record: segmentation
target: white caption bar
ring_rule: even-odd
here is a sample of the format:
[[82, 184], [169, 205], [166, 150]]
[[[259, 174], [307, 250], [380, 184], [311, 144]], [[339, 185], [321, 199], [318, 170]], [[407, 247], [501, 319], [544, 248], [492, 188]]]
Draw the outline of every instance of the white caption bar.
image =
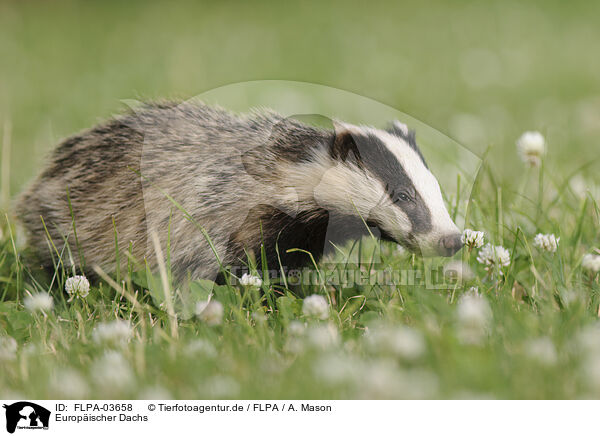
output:
[[2, 400], [3, 406], [0, 434], [14, 434], [19, 435], [36, 434], [33, 430], [45, 429], [44, 435], [106, 435], [108, 431], [114, 434], [165, 434], [170, 431], [183, 431], [187, 434], [214, 434], [275, 435], [306, 434], [310, 432], [351, 435], [396, 432], [414, 435], [448, 434], [475, 435], [487, 434], [504, 436], [517, 430], [519, 434], [578, 434], [596, 429], [596, 414], [599, 405], [597, 401], [520, 401], [284, 401], [84, 401]]

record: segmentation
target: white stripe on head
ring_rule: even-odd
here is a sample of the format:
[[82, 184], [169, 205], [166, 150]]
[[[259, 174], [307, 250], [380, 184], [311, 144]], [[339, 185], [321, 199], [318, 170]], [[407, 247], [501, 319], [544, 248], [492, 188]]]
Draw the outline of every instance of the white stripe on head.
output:
[[425, 203], [430, 212], [432, 221], [432, 227], [431, 235], [426, 235], [427, 239], [433, 239], [459, 231], [449, 214], [445, 205], [439, 184], [436, 178], [426, 166], [418, 152], [403, 139], [398, 136], [382, 130], [374, 129], [370, 129], [370, 133], [375, 134], [385, 145], [391, 153], [395, 156], [402, 167], [411, 180], [415, 188]]

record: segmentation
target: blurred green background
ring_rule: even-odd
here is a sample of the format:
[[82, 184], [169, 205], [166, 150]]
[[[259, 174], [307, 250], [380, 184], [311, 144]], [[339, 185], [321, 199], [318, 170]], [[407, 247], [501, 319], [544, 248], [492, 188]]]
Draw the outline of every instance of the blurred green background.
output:
[[493, 144], [493, 163], [502, 178], [509, 180], [521, 168], [514, 165], [514, 141], [523, 131], [535, 129], [546, 134], [553, 163], [560, 163], [558, 173], [566, 175], [596, 157], [600, 133], [600, 25], [600, 2], [579, 1], [497, 2], [460, 1], [351, 3], [338, 1], [269, 2], [47, 1], [1, 1], [0, 6], [0, 128], [12, 127], [11, 192], [16, 193], [37, 171], [46, 153], [62, 138], [123, 110], [122, 99], [187, 98], [229, 83], [262, 79], [281, 79], [311, 82], [340, 88], [381, 101], [425, 122], [478, 152]]

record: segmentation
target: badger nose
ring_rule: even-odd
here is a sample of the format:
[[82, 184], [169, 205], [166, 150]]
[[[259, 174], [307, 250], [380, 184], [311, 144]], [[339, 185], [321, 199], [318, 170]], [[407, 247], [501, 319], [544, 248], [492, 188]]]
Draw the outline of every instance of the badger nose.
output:
[[461, 249], [463, 245], [461, 239], [461, 233], [455, 234], [447, 235], [441, 238], [438, 243], [440, 255], [447, 257], [451, 257]]

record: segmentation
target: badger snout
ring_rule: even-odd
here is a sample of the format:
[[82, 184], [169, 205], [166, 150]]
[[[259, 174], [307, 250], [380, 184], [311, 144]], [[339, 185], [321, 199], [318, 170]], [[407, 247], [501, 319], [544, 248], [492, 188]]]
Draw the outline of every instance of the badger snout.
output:
[[446, 257], [450, 257], [457, 253], [463, 246], [461, 238], [461, 233], [455, 233], [447, 235], [440, 238], [438, 242], [438, 251], [439, 255]]

